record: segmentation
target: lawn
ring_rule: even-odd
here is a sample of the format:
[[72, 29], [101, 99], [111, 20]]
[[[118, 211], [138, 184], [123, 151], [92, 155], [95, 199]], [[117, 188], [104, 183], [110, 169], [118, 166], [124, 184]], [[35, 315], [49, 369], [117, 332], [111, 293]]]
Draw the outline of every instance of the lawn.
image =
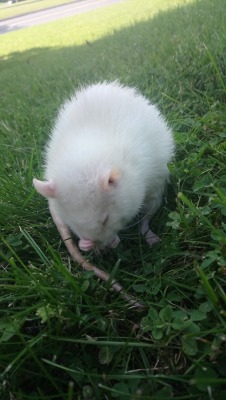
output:
[[[112, 6], [44, 25], [1, 35], [0, 94], [0, 234], [0, 400], [87, 400], [105, 399], [160, 400], [173, 399], [222, 400], [226, 398], [226, 219], [226, 24], [225, 0], [128, 0]], [[116, 249], [105, 252], [100, 256], [90, 253], [87, 258], [120, 282], [127, 291], [146, 306], [141, 311], [128, 305], [122, 296], [112, 291], [107, 283], [103, 283], [71, 261], [50, 217], [46, 201], [32, 188], [32, 177], [41, 178], [43, 169], [42, 151], [60, 105], [66, 99], [81, 85], [99, 81], [115, 79], [137, 88], [158, 106], [173, 129], [177, 146], [176, 156], [170, 167], [171, 181], [165, 192], [164, 203], [152, 221], [152, 230], [161, 237], [161, 243], [150, 249], [140, 237], [137, 225], [120, 233], [121, 243]]]

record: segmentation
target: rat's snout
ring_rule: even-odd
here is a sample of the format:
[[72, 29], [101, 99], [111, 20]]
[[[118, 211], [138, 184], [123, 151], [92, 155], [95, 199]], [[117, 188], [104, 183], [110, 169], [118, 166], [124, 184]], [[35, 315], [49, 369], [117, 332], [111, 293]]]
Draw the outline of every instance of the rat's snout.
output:
[[106, 242], [104, 244], [99, 242], [100, 243], [96, 242], [96, 247], [100, 249], [109, 248], [116, 248], [118, 245], [120, 241], [120, 237], [119, 239], [118, 235], [115, 235], [115, 236]]

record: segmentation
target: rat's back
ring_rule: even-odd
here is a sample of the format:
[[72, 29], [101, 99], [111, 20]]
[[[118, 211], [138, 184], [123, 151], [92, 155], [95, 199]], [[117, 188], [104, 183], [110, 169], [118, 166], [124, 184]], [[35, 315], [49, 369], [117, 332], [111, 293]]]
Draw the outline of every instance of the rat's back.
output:
[[125, 164], [132, 168], [141, 168], [140, 173], [146, 174], [148, 169], [156, 170], [160, 173], [162, 165], [166, 171], [166, 165], [170, 160], [173, 150], [173, 141], [171, 133], [156, 107], [148, 102], [146, 98], [141, 95], [133, 88], [123, 86], [116, 82], [108, 83], [104, 82], [95, 84], [81, 89], [68, 101], [62, 107], [48, 145], [46, 157], [47, 165], [47, 178], [50, 178], [52, 165], [71, 161], [81, 166], [89, 160], [95, 162], [99, 157], [99, 162], [104, 159], [110, 163]]

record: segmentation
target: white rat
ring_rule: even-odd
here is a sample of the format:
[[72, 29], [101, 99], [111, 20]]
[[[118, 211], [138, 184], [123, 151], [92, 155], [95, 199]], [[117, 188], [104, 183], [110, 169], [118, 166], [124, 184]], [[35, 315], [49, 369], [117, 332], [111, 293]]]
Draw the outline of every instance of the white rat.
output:
[[150, 104], [136, 89], [123, 86], [117, 82], [108, 83], [104, 82], [95, 84], [81, 89], [69, 100], [62, 107], [47, 146], [45, 157], [45, 181], [33, 180], [34, 186], [39, 193], [48, 199], [50, 207], [62, 222], [73, 232], [78, 236], [80, 250], [87, 251], [93, 248], [116, 247], [119, 242], [118, 232], [127, 225], [135, 215], [142, 210], [144, 217], [141, 223], [141, 232], [151, 246], [160, 239], [148, 228], [150, 218], [156, 211], [161, 203], [164, 186], [169, 174], [167, 164], [171, 159], [175, 148], [171, 131], [155, 106]]

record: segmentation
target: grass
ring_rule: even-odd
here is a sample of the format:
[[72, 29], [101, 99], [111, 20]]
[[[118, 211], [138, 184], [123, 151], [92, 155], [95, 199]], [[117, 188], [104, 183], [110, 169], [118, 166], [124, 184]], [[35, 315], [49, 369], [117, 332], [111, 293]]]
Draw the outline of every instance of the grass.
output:
[[[226, 259], [226, 157], [225, 26], [226, 11], [224, 0], [189, 1], [130, 0], [111, 7], [42, 26], [10, 33], [1, 37], [0, 112], [1, 119], [0, 198], [1, 255], [0, 276], [0, 374], [0, 399], [5, 400], [82, 399], [132, 399], [153, 400], [174, 399], [223, 400], [226, 395], [226, 306], [225, 283]], [[121, 233], [121, 243], [117, 249], [105, 253], [98, 259], [92, 253], [87, 258], [114, 275], [129, 292], [145, 303], [146, 307], [142, 312], [129, 308], [120, 295], [116, 294], [89, 273], [84, 273], [70, 260], [51, 220], [45, 201], [36, 194], [31, 184], [33, 176], [42, 177], [42, 150], [59, 106], [79, 85], [105, 79], [110, 80], [118, 78], [126, 84], [135, 85], [158, 106], [172, 126], [177, 143], [177, 155], [171, 167], [171, 182], [166, 191], [164, 204], [152, 221], [152, 229], [161, 236], [162, 242], [150, 250], [140, 238], [136, 227]]]
[[2, 20], [22, 15], [29, 13], [38, 11], [46, 9], [52, 7], [72, 2], [74, 0], [44, 0], [46, 1], [40, 0], [21, 0], [21, 1], [14, 3], [10, 5], [6, 2], [4, 3], [0, 3], [0, 20]]

